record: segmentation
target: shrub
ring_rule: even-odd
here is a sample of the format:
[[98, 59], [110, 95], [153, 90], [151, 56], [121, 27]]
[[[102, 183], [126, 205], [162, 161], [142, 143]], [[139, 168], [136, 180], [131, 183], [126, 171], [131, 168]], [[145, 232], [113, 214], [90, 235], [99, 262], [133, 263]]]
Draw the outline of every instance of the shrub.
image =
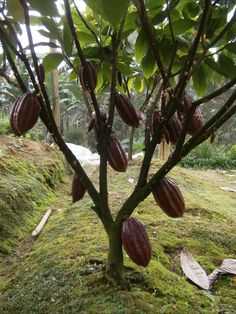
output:
[[202, 168], [207, 169], [214, 169], [218, 168], [223, 169], [232, 169], [236, 168], [236, 145], [232, 146], [231, 150], [229, 150], [229, 147], [224, 145], [213, 145], [210, 143], [205, 142], [200, 145], [194, 150], [185, 158], [181, 161], [181, 165], [184, 167]]
[[236, 144], [235, 144], [231, 146], [230, 155], [231, 159], [236, 160]]
[[64, 137], [65, 142], [71, 143], [79, 145], [82, 145], [84, 140], [85, 136], [83, 129], [78, 127], [77, 127], [69, 129], [65, 134]]
[[12, 134], [12, 132], [9, 122], [9, 118], [3, 117], [5, 118], [0, 118], [0, 135], [7, 135]]

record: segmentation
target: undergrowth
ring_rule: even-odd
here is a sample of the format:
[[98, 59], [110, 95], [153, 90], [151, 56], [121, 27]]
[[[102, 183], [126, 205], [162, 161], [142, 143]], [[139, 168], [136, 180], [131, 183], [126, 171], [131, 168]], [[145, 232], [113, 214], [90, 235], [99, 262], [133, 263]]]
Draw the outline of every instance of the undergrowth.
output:
[[198, 146], [179, 163], [184, 167], [191, 168], [215, 169], [223, 169], [227, 170], [232, 169], [236, 169], [236, 150], [234, 144], [232, 147], [224, 145], [215, 145], [208, 142], [204, 142]]

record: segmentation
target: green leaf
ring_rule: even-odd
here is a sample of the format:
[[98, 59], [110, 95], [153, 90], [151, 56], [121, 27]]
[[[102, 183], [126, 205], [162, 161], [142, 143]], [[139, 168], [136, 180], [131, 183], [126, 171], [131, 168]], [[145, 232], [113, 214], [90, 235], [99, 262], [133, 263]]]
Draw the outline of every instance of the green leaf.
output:
[[133, 73], [129, 66], [123, 63], [119, 62], [117, 65], [118, 70], [124, 75], [127, 76], [132, 76]]
[[[195, 24], [195, 22], [189, 19], [181, 19], [183, 20], [178, 20], [173, 22], [172, 25], [173, 31], [175, 36], [183, 34], [191, 29]], [[169, 32], [169, 25], [167, 25], [164, 30]]]
[[236, 54], [236, 42], [231, 42], [233, 43], [229, 43], [225, 46], [225, 50], [226, 49], [231, 52], [235, 54]]
[[199, 13], [200, 9], [200, 8], [199, 4], [195, 1], [187, 3], [187, 6], [186, 4], [182, 11], [184, 17], [187, 18], [194, 18]]
[[215, 61], [213, 58], [207, 58], [206, 60], [205, 58], [205, 63], [212, 69], [216, 72], [220, 74], [222, 74], [219, 64], [216, 62]]
[[103, 76], [105, 81], [109, 81], [110, 83], [111, 79], [111, 68], [110, 63], [104, 62], [103, 63]]
[[222, 74], [226, 77], [230, 78], [234, 78], [235, 76], [236, 71], [236, 67], [232, 59], [223, 54], [222, 53], [219, 57], [219, 63]]
[[37, 31], [39, 32], [37, 33], [39, 33], [44, 37], [51, 39], [51, 35], [50, 32], [46, 31], [42, 29]]
[[40, 13], [45, 16], [59, 16], [58, 10], [57, 9], [56, 2], [53, 0], [28, 0], [29, 3], [32, 8]]
[[149, 48], [147, 52], [147, 53], [143, 59], [142, 60], [142, 67], [144, 75], [146, 79], [149, 79], [156, 70], [157, 68], [154, 56], [153, 55], [151, 50]]
[[146, 53], [149, 45], [147, 37], [143, 30], [140, 31], [135, 43], [134, 55], [137, 61], [140, 62]]
[[134, 88], [136, 93], [140, 92], [141, 93], [142, 93], [144, 88], [144, 84], [143, 81], [142, 81], [140, 76], [136, 76], [134, 80]]
[[76, 72], [77, 71], [72, 70], [69, 76], [69, 81], [71, 81], [76, 80], [78, 76]]
[[97, 70], [97, 82], [96, 91], [97, 91], [102, 87], [103, 83], [103, 72], [101, 68]]
[[52, 18], [42, 17], [41, 20], [43, 25], [48, 29], [50, 33], [51, 39], [57, 39], [60, 43], [61, 41], [61, 36], [58, 26], [54, 20]]
[[78, 38], [80, 41], [81, 42], [84, 44], [94, 43], [95, 42], [95, 38], [94, 37], [91, 33], [78, 31], [77, 33], [78, 37]]
[[92, 46], [94, 47], [87, 47], [83, 48], [83, 52], [86, 58], [91, 59], [91, 58], [95, 58], [100, 59], [101, 57], [100, 49], [96, 46]]
[[64, 58], [62, 54], [60, 53], [50, 53], [52, 54], [48, 54], [43, 60], [43, 64], [45, 69], [46, 74], [48, 72], [50, 72], [58, 67], [61, 62], [62, 62]]
[[100, 15], [106, 20], [110, 22], [113, 26], [118, 26], [121, 21], [121, 20], [125, 13], [128, 7], [129, 1], [125, 0], [114, 1], [108, 0], [85, 0], [86, 4], [95, 12]]
[[64, 19], [63, 28], [63, 47], [65, 52], [67, 56], [71, 56], [73, 48], [73, 41], [71, 31], [68, 23], [66, 18]]
[[167, 12], [165, 11], [161, 11], [157, 13], [152, 20], [152, 24], [155, 24], [153, 25], [159, 24], [163, 22], [167, 16]]
[[17, 21], [21, 23], [24, 23], [24, 11], [22, 6], [19, 0], [7, 0], [7, 8], [11, 16]]
[[130, 12], [127, 16], [126, 21], [124, 27], [124, 32], [128, 31], [132, 31], [137, 29], [137, 26], [139, 22], [139, 20], [137, 12], [136, 11], [134, 12]]
[[172, 55], [173, 51], [172, 44], [170, 41], [166, 40], [161, 40], [163, 41], [160, 41], [159, 47], [162, 61], [165, 66], [168, 66], [170, 62]]
[[128, 81], [127, 86], [129, 91], [130, 91], [133, 85], [133, 78], [130, 78]]
[[120, 24], [121, 20], [125, 13], [128, 7], [129, 3], [129, 1], [125, 0], [114, 1], [108, 0], [103, 0], [103, 8], [109, 22], [114, 26], [116, 26]]
[[196, 92], [199, 96], [203, 96], [205, 93], [207, 85], [207, 81], [204, 67], [205, 66], [201, 65], [194, 71], [193, 76], [193, 85]]

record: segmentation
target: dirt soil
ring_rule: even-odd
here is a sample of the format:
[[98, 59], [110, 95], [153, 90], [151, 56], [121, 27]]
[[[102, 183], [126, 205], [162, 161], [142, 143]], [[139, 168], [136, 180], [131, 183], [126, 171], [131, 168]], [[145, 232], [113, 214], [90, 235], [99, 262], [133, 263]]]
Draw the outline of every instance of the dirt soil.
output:
[[31, 161], [35, 161], [37, 160], [39, 156], [44, 157], [48, 155], [52, 148], [47, 144], [40, 142], [35, 142], [25, 138], [21, 138], [5, 136], [0, 136], [0, 158], [2, 154], [3, 155], [4, 155], [4, 151], [9, 154], [9, 153], [13, 155], [16, 158], [22, 159], [20, 158], [28, 159]]

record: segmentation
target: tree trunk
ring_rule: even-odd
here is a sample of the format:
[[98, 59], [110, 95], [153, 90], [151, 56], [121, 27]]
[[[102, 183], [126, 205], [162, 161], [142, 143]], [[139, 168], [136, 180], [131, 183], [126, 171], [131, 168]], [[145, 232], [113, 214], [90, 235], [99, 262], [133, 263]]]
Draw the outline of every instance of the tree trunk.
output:
[[122, 249], [121, 232], [121, 225], [116, 225], [118, 224], [113, 223], [110, 228], [108, 233], [109, 241], [109, 250], [107, 264], [106, 273], [108, 280], [114, 284], [116, 286], [124, 286], [125, 283], [123, 269], [123, 253]]
[[[52, 94], [53, 113], [54, 118], [59, 131], [61, 134], [61, 127], [60, 129], [61, 123], [60, 112], [61, 110], [59, 92], [58, 77], [58, 73], [57, 69], [54, 69], [51, 73]], [[56, 53], [57, 51], [55, 48], [51, 47], [50, 50], [51, 53]], [[51, 40], [51, 42], [55, 43], [55, 40]]]
[[170, 154], [170, 145], [168, 144], [167, 143], [164, 139], [159, 145], [158, 155], [158, 159], [164, 160], [168, 160], [168, 158]]
[[134, 127], [131, 127], [130, 130], [129, 144], [128, 151], [128, 160], [132, 160], [133, 150], [133, 144], [135, 129]]

